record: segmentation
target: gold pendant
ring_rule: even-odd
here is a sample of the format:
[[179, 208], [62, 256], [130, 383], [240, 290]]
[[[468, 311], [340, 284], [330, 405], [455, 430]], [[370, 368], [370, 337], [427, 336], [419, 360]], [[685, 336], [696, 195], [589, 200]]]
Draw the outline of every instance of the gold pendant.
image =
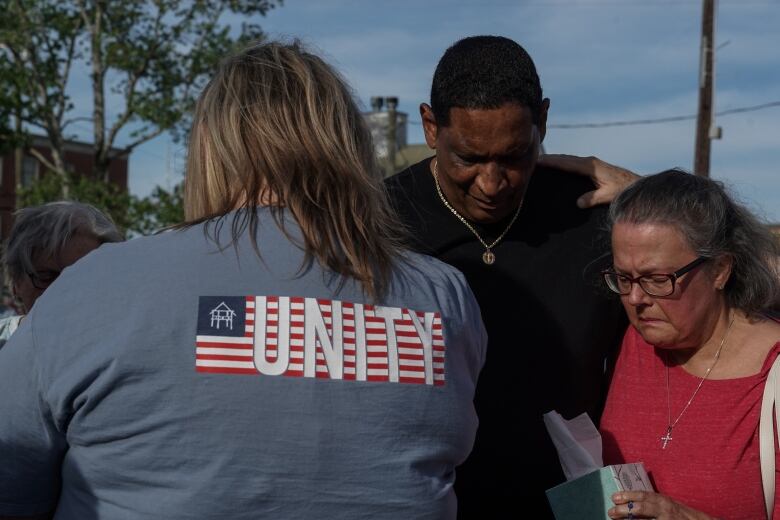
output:
[[492, 265], [495, 261], [495, 256], [493, 252], [489, 249], [488, 249], [483, 253], [482, 257], [483, 261], [486, 265]]

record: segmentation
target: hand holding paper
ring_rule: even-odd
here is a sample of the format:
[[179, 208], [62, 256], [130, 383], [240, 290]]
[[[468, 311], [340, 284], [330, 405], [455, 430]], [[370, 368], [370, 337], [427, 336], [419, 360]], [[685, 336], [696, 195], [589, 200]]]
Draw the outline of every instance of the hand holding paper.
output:
[[589, 417], [584, 413], [570, 420], [565, 419], [554, 410], [544, 415], [544, 421], [558, 454], [567, 482], [548, 490], [547, 495], [557, 520], [579, 520], [585, 518], [608, 519], [607, 512], [614, 505], [611, 499], [612, 493], [628, 490], [654, 490], [641, 462], [603, 467], [601, 436]]

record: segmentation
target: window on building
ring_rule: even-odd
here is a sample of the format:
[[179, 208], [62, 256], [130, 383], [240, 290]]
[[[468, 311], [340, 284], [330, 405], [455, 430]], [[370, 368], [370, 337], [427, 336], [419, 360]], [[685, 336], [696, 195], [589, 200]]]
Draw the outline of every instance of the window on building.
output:
[[36, 159], [30, 156], [24, 156], [22, 163], [22, 168], [20, 182], [22, 187], [28, 187], [38, 178], [39, 163]]

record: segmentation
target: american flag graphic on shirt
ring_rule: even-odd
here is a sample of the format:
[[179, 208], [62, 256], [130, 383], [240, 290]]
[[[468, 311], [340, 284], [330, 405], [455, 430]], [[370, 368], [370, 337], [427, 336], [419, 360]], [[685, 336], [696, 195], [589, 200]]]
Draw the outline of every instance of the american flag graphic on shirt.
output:
[[199, 301], [195, 367], [197, 371], [228, 374], [246, 374], [419, 384], [440, 386], [445, 384], [445, 349], [440, 312], [418, 311], [404, 308], [376, 306], [334, 300], [283, 296], [202, 296]]

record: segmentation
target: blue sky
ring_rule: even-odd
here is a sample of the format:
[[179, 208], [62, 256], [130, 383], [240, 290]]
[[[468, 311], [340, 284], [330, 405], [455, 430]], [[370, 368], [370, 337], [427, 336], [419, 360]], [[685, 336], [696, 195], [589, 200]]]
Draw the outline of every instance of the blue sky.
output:
[[[646, 175], [674, 166], [692, 169], [695, 120], [650, 125], [588, 129], [553, 128], [557, 124], [598, 123], [696, 114], [702, 0], [453, 0], [397, 0], [390, 2], [362, 0], [290, 0], [258, 21], [272, 37], [300, 38], [343, 72], [364, 108], [373, 95], [398, 95], [401, 110], [410, 114], [409, 142], [423, 142], [417, 105], [427, 101], [433, 69], [444, 50], [460, 37], [477, 34], [495, 34], [510, 37], [523, 45], [535, 59], [546, 95], [551, 99], [550, 126], [545, 143], [548, 152], [594, 155]], [[720, 111], [780, 101], [780, 0], [719, 0], [716, 23], [716, 74], [715, 111]], [[780, 223], [780, 107], [716, 117], [716, 124], [723, 128], [723, 139], [712, 141], [711, 176], [728, 184], [743, 202], [769, 220]], [[144, 196], [157, 184], [169, 187], [181, 179], [185, 153], [183, 147], [163, 136], [139, 148], [130, 159], [130, 190]]]

